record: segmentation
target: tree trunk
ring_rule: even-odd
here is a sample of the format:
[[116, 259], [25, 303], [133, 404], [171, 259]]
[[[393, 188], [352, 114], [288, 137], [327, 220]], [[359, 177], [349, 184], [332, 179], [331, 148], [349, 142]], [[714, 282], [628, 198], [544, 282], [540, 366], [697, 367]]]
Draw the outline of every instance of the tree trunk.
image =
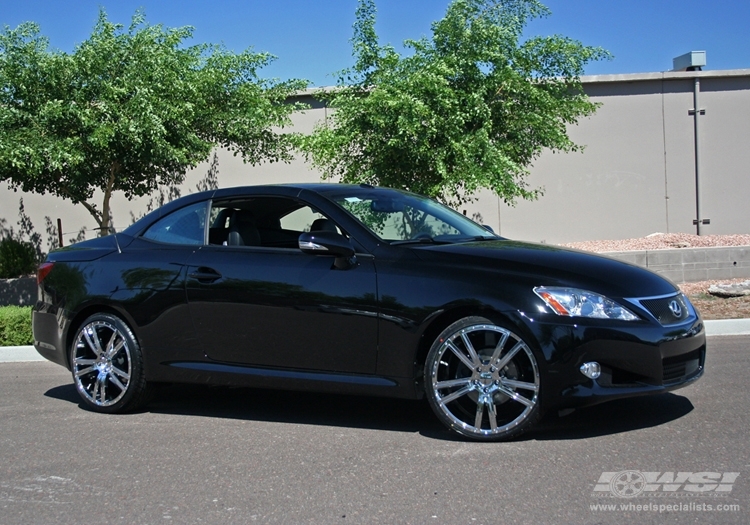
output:
[[111, 223], [110, 202], [115, 180], [115, 172], [118, 166], [114, 165], [110, 171], [110, 176], [105, 189], [104, 193], [102, 206], [101, 219], [99, 222], [99, 236], [103, 237], [112, 233], [111, 228]]

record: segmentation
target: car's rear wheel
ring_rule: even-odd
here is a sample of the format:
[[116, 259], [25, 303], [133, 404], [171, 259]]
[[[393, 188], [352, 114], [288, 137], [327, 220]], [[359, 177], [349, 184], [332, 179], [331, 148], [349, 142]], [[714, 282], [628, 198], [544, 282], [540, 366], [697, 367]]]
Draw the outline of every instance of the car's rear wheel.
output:
[[95, 314], [86, 319], [77, 332], [70, 349], [70, 360], [73, 379], [78, 392], [86, 405], [96, 411], [111, 413], [132, 411], [144, 405], [147, 401], [147, 384], [145, 380], [141, 350], [131, 330], [119, 317], [107, 314]]
[[529, 429], [540, 417], [540, 373], [534, 353], [528, 343], [511, 330], [482, 317], [467, 317], [452, 324], [439, 335], [429, 351], [425, 365], [425, 389], [430, 404], [439, 419], [452, 430], [464, 436], [479, 440], [500, 440], [514, 438]]

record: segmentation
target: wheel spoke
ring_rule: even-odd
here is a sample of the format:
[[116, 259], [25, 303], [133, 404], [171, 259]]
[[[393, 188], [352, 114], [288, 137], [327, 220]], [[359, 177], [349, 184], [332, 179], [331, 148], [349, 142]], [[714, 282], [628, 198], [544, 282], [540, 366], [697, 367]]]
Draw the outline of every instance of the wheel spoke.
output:
[[465, 386], [470, 384], [470, 378], [460, 378], [456, 379], [436, 382], [435, 384], [435, 389], [438, 390], [460, 386]]
[[446, 405], [451, 402], [464, 395], [472, 391], [472, 388], [468, 385], [452, 393], [447, 396], [443, 397], [439, 400], [442, 405]]
[[466, 348], [472, 360], [473, 364], [472, 368], [477, 365], [481, 364], [481, 361], [477, 353], [468, 337], [467, 333], [465, 331], [460, 334]]
[[475, 417], [474, 426], [479, 430], [481, 430], [482, 421], [484, 412], [484, 406], [485, 406], [483, 402], [478, 402]]
[[92, 372], [96, 371], [96, 367], [94, 366], [90, 366], [88, 367], [80, 370], [76, 370], [75, 375], [79, 378]]
[[491, 358], [490, 363], [494, 363], [500, 359], [501, 352], [506, 343], [508, 339], [509, 335], [508, 333], [503, 333], [493, 352], [493, 354]]
[[97, 357], [101, 356], [103, 352], [100, 341], [98, 335], [94, 326], [90, 326], [82, 332], [90, 348], [94, 352]]
[[519, 381], [505, 378], [501, 378], [501, 382], [504, 386], [517, 389], [528, 390], [535, 392], [538, 392], [539, 386], [533, 383]]
[[524, 344], [522, 341], [518, 341], [513, 347], [495, 366], [499, 369], [503, 369], [513, 358], [524, 346]]
[[125, 340], [121, 339], [115, 344], [114, 343], [115, 338], [120, 335], [116, 332], [115, 332], [109, 342], [107, 346], [107, 358], [111, 359], [122, 349], [125, 344]]
[[490, 425], [492, 431], [497, 431], [497, 416], [496, 407], [494, 403], [489, 403], [487, 406]]
[[123, 391], [127, 388], [126, 387], [114, 374], [110, 374], [108, 377], [109, 380], [122, 391]]
[[451, 342], [447, 341], [446, 343], [448, 347], [463, 363], [469, 370], [473, 370], [475, 366], [475, 363], [471, 362], [467, 356], [462, 352]]
[[99, 404], [104, 404], [106, 401], [106, 395], [107, 391], [106, 382], [106, 377], [99, 376], [97, 379], [96, 386], [95, 401], [98, 395]]
[[74, 362], [75, 365], [78, 366], [92, 365], [98, 362], [94, 359], [78, 358], [76, 358]]
[[114, 377], [115, 375], [127, 381], [129, 381], [130, 378], [128, 374], [124, 371], [114, 366], [112, 368], [112, 372], [111, 376]]
[[511, 399], [524, 405], [528, 407], [533, 407], [536, 403], [532, 400], [528, 399], [513, 391], [503, 386], [501, 386], [497, 389]]
[[107, 357], [111, 357], [111, 352], [114, 345], [114, 343], [118, 335], [118, 331], [113, 331], [111, 334], [109, 339], [105, 347], [105, 353]]

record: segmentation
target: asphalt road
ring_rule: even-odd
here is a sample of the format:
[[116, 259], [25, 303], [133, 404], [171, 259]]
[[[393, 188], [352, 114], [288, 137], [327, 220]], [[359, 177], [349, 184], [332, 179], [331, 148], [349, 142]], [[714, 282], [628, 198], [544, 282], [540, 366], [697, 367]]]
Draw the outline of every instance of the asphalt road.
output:
[[97, 415], [81, 407], [66, 369], [46, 362], [0, 363], [0, 524], [69, 523], [178, 524], [317, 523], [455, 524], [750, 523], [750, 384], [750, 336], [711, 337], [706, 375], [698, 383], [672, 394], [614, 402], [578, 411], [566, 417], [547, 416], [538, 430], [515, 442], [488, 444], [467, 442], [454, 438], [435, 421], [426, 403], [239, 389], [175, 386], [164, 389], [146, 412], [121, 416]]

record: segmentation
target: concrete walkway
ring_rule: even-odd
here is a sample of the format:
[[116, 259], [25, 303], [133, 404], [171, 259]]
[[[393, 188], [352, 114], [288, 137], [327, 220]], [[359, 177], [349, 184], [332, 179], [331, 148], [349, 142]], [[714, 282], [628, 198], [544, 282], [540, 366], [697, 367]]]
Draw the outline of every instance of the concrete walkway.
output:
[[[707, 336], [750, 335], [750, 319], [731, 319], [729, 320], [713, 320], [705, 321], [706, 330]], [[17, 346], [13, 347], [0, 347], [0, 363], [14, 362], [47, 361], [43, 357], [39, 355], [33, 346]]]

